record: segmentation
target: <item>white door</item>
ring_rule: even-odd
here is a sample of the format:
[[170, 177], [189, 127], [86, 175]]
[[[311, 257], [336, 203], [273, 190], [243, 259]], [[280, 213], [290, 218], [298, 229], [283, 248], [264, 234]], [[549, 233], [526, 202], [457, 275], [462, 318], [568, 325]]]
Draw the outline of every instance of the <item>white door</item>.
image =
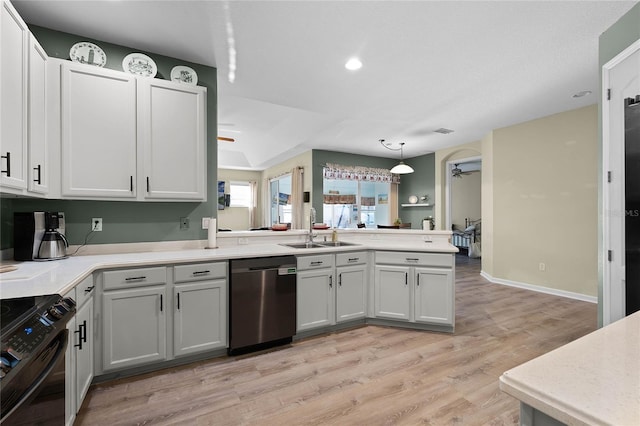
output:
[[79, 410], [93, 378], [93, 365], [94, 355], [93, 350], [94, 346], [93, 341], [94, 337], [93, 322], [93, 298], [90, 298], [76, 313], [76, 328], [74, 333], [73, 344], [76, 354], [75, 358], [76, 374], [76, 390], [74, 395], [76, 399], [75, 407], [77, 412]]
[[182, 85], [153, 79], [139, 81], [140, 139], [144, 148], [140, 154], [144, 164], [144, 173], [139, 174], [142, 180], [139, 184], [144, 190], [145, 198], [205, 200], [206, 171], [206, 87]]
[[337, 267], [337, 282], [336, 303], [336, 322], [341, 322], [365, 317], [365, 297], [366, 269], [364, 265]]
[[136, 81], [133, 75], [76, 63], [64, 63], [62, 67], [62, 85], [61, 90], [62, 112], [62, 195], [69, 197], [127, 198], [136, 198], [137, 140]]
[[385, 318], [410, 321], [411, 316], [411, 293], [410, 286], [412, 285], [411, 268], [400, 266], [381, 266], [379, 265], [375, 267], [375, 287], [374, 304], [375, 316], [378, 318]]
[[454, 292], [453, 275], [451, 270], [443, 270], [435, 268], [415, 268], [415, 321], [434, 324], [452, 325], [454, 317]]
[[640, 95], [640, 39], [615, 58], [603, 66], [603, 195], [604, 206], [603, 223], [604, 276], [603, 289], [603, 326], [615, 321], [625, 316], [625, 200], [624, 163], [625, 159], [624, 134], [625, 130], [624, 117], [624, 99]]
[[321, 269], [317, 270], [298, 271], [297, 276], [297, 332], [333, 325], [334, 323], [333, 276], [331, 269]]
[[27, 161], [27, 102], [28, 28], [8, 1], [2, 1], [0, 13], [0, 137], [1, 144], [0, 182], [3, 186], [18, 189], [27, 189], [26, 175]]
[[188, 284], [182, 284], [174, 286], [174, 355], [178, 356], [218, 348], [223, 348], [227, 345], [226, 280], [222, 279]]
[[135, 289], [103, 292], [103, 367], [104, 371], [134, 366], [166, 359], [166, 322], [165, 318], [166, 300], [164, 287], [146, 287]]
[[47, 92], [46, 82], [47, 78], [47, 64], [48, 56], [32, 34], [29, 38], [29, 74], [28, 119], [28, 156], [29, 162], [27, 178], [29, 191], [44, 194], [48, 193], [48, 178], [49, 174], [47, 160], [47, 145], [46, 128], [47, 118], [46, 114], [47, 102], [46, 96]]

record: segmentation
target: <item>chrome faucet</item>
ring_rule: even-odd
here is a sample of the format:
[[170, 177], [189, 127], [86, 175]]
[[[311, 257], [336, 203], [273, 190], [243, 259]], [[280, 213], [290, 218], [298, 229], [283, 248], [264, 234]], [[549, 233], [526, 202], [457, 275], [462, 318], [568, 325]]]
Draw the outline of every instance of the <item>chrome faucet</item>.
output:
[[306, 243], [313, 243], [313, 240], [315, 236], [313, 232], [313, 228], [316, 218], [316, 212], [315, 208], [311, 207], [310, 209], [309, 224], [309, 231]]

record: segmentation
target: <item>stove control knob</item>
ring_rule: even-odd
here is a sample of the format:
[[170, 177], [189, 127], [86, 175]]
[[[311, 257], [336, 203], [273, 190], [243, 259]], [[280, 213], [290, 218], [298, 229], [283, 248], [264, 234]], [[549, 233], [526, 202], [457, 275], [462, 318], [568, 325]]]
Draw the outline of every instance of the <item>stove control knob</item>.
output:
[[50, 307], [48, 311], [51, 320], [56, 321], [62, 318], [62, 317], [70, 310], [61, 303], [56, 303], [56, 304]]

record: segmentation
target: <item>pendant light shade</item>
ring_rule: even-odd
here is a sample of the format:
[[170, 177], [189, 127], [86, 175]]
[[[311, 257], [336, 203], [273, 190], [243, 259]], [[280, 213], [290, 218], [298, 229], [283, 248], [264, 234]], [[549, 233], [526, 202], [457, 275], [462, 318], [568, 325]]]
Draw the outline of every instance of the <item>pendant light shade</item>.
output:
[[401, 151], [401, 158], [398, 164], [393, 167], [390, 172], [394, 174], [406, 174], [413, 173], [414, 169], [410, 166], [404, 163], [403, 158], [403, 148], [404, 142], [400, 142], [400, 148], [398, 149], [391, 148], [384, 144], [384, 139], [379, 139], [380, 143], [386, 148], [393, 151]]
[[402, 161], [401, 161], [389, 171], [394, 174], [406, 174], [413, 173], [414, 169], [410, 166], [406, 164]]

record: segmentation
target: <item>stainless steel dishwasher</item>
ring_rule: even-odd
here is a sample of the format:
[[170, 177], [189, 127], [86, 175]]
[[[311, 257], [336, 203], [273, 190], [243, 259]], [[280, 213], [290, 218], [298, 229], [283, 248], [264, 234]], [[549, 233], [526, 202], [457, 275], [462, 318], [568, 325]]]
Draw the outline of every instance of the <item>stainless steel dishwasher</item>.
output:
[[296, 330], [296, 256], [270, 257], [230, 260], [231, 269], [229, 310], [229, 355], [236, 355], [291, 342]]

